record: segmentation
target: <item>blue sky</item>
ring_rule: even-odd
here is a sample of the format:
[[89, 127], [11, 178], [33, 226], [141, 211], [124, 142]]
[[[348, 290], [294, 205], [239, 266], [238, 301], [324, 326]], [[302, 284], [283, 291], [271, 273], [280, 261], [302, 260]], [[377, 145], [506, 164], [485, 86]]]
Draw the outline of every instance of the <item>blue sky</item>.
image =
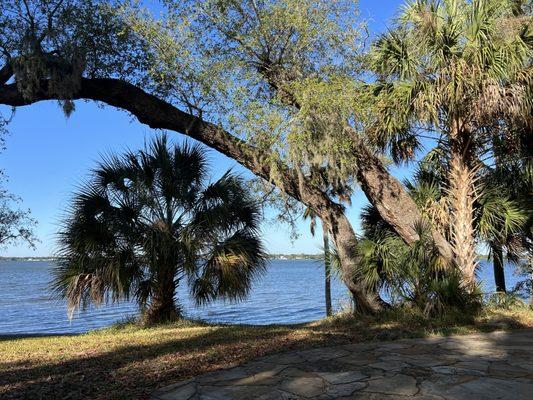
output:
[[[40, 240], [35, 251], [23, 245], [1, 249], [0, 256], [48, 256], [54, 253], [54, 236], [61, 216], [76, 185], [84, 181], [100, 156], [108, 152], [119, 152], [125, 148], [136, 149], [141, 148], [146, 140], [153, 135], [154, 131], [136, 121], [125, 113], [110, 107], [101, 108], [92, 103], [78, 101], [75, 111], [68, 120], [55, 102], [45, 102], [26, 107], [18, 108], [9, 129], [10, 133], [7, 139], [7, 148], [0, 156], [0, 166], [9, 178], [7, 187], [10, 192], [23, 198], [23, 207], [31, 208], [32, 216], [39, 222], [35, 232]], [[287, 226], [267, 222], [273, 214], [269, 212], [262, 228], [266, 247], [272, 253], [316, 253], [320, 251], [320, 236], [313, 238], [309, 232], [309, 222], [301, 221], [298, 227], [300, 237], [292, 242]], [[398, 0], [386, 1], [360, 0], [361, 17], [368, 20], [370, 33], [374, 34], [383, 30], [402, 2]], [[245, 174], [249, 173], [233, 161], [211, 150], [210, 159], [214, 171], [223, 171], [230, 168]], [[360, 207], [367, 201], [359, 190], [353, 200], [353, 206], [347, 213], [357, 228]], [[397, 168], [395, 175], [400, 178], [409, 170]], [[9, 108], [0, 107], [1, 112], [8, 116]]]

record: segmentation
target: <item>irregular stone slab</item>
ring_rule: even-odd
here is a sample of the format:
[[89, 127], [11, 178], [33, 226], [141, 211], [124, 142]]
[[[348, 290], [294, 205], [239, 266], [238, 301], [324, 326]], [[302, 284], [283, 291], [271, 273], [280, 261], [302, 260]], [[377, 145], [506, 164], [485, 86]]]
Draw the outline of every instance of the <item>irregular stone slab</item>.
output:
[[445, 380], [433, 381], [422, 381], [421, 388], [422, 393], [427, 393], [441, 396], [447, 399], [457, 399], [480, 400], [494, 399], [501, 400], [530, 400], [533, 396], [533, 382], [528, 383], [515, 381], [482, 377], [467, 379], [458, 376], [456, 377], [451, 377]]
[[277, 376], [271, 372], [267, 371], [260, 373], [243, 378], [230, 381], [224, 381], [223, 385], [250, 386], [273, 386], [279, 383], [283, 379], [281, 376]]
[[350, 383], [359, 381], [363, 379], [368, 378], [368, 376], [356, 371], [350, 371], [344, 372], [317, 372], [317, 374], [327, 382], [334, 385]]
[[471, 369], [459, 368], [452, 366], [439, 366], [435, 367], [430, 368], [435, 372], [440, 374], [455, 375], [465, 375], [480, 376], [485, 375], [483, 372], [476, 370]]
[[283, 391], [278, 389], [262, 395], [252, 398], [255, 400], [301, 400], [302, 398], [293, 394], [286, 392]]
[[307, 361], [303, 357], [297, 354], [293, 353], [287, 353], [285, 354], [280, 354], [262, 358], [262, 361], [267, 362], [278, 364], [287, 365], [302, 363], [302, 362]]
[[509, 362], [510, 365], [514, 367], [518, 366], [523, 369], [527, 371], [529, 371], [529, 373], [533, 373], [533, 362], [523, 362], [517, 363]]
[[359, 366], [366, 365], [379, 361], [377, 355], [373, 354], [363, 354], [356, 353], [336, 359], [336, 361], [355, 366]]
[[405, 355], [405, 356], [398, 358], [398, 356], [395, 357], [396, 360], [400, 359], [409, 364], [414, 366], [421, 367], [431, 367], [435, 366], [444, 365], [455, 362], [455, 359], [450, 359], [447, 357], [439, 357], [428, 355]]
[[246, 399], [275, 400], [298, 400], [302, 399], [323, 400], [341, 399], [384, 400], [474, 400], [483, 399], [518, 400], [533, 400], [533, 330], [517, 332], [506, 332], [495, 334], [480, 334], [437, 339], [422, 339], [404, 340], [392, 343], [366, 343], [292, 352], [265, 357], [233, 368], [211, 372], [186, 381], [176, 383], [154, 393], [152, 400], [242, 400]]
[[158, 398], [162, 400], [188, 400], [192, 398], [197, 392], [196, 388], [196, 384], [192, 383], [188, 383], [178, 388], [159, 395]]
[[[266, 386], [223, 386], [225, 387], [217, 386], [203, 386], [198, 389], [198, 395], [201, 400], [226, 400], [230, 399], [235, 400], [244, 400], [255, 399], [263, 397], [264, 398], [270, 396], [274, 390], [273, 388]], [[177, 398], [176, 398], [176, 400], [182, 400]]]
[[351, 366], [336, 359], [329, 360], [324, 360], [308, 362], [303, 363], [298, 365], [300, 369], [311, 372], [332, 372], [347, 371], [358, 370], [361, 368], [357, 366]]
[[367, 384], [363, 382], [352, 382], [354, 383], [336, 385], [330, 386], [326, 389], [325, 395], [331, 398], [337, 399], [337, 398], [345, 396], [350, 396], [359, 391], [365, 388]]
[[490, 364], [490, 362], [485, 360], [478, 359], [478, 360], [461, 361], [454, 364], [453, 366], [459, 368], [463, 368], [471, 370], [476, 370], [482, 372], [487, 372]]
[[341, 347], [335, 347], [331, 348], [321, 348], [309, 350], [301, 351], [298, 355], [303, 358], [307, 361], [311, 361], [312, 362], [322, 360], [329, 360], [349, 355], [352, 353], [348, 350], [344, 349]]
[[444, 400], [440, 397], [429, 395], [425, 395], [405, 396], [393, 395], [378, 393], [360, 393], [356, 392], [356, 393], [349, 397], [338, 398], [341, 400], [346, 400], [350, 399], [363, 400]]
[[287, 367], [289, 368], [285, 368], [281, 373], [280, 371], [280, 376], [285, 377], [315, 377], [317, 376], [313, 373], [305, 370], [303, 370], [297, 367]]
[[325, 382], [321, 378], [317, 377], [303, 376], [305, 377], [297, 377], [283, 381], [281, 385], [281, 389], [299, 396], [307, 397], [313, 397], [321, 395], [325, 392]]
[[396, 361], [383, 361], [375, 363], [369, 365], [369, 367], [380, 369], [387, 371], [391, 371], [400, 370], [403, 368], [408, 367], [410, 366], [404, 362], [399, 361], [395, 360]]
[[386, 376], [370, 380], [368, 386], [362, 391], [394, 395], [398, 395], [411, 396], [415, 395], [418, 391], [416, 384], [416, 380], [411, 376], [400, 374], [390, 376]]
[[512, 378], [523, 377], [527, 376], [531, 372], [526, 369], [521, 367], [522, 366], [511, 365], [507, 363], [499, 362], [494, 362], [490, 364], [488, 371], [490, 376], [498, 378]]

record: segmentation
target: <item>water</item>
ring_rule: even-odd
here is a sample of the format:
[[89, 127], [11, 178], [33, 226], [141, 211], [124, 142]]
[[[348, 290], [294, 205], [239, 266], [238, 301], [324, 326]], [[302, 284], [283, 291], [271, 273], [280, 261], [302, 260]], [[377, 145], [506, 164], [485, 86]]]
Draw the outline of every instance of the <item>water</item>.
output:
[[[310, 260], [271, 260], [268, 264], [267, 274], [256, 281], [248, 299], [235, 304], [220, 301], [196, 308], [188, 295], [186, 286], [180, 286], [177, 297], [187, 316], [214, 322], [254, 324], [293, 323], [311, 321], [323, 317], [325, 313], [323, 279], [323, 267], [319, 262]], [[134, 315], [139, 311], [135, 303], [126, 302], [77, 312], [70, 323], [67, 317], [65, 301], [51, 299], [48, 289], [53, 264], [45, 262], [0, 261], [0, 334], [11, 333], [76, 333], [107, 326], [117, 321]], [[336, 279], [332, 281], [332, 296], [334, 305], [339, 308], [348, 298], [345, 286]]]
[[[187, 316], [214, 322], [254, 324], [295, 323], [316, 320], [324, 316], [325, 312], [324, 302], [323, 267], [320, 262], [305, 260], [270, 260], [266, 275], [257, 281], [248, 299], [235, 304], [219, 301], [206, 306], [196, 307], [190, 299], [185, 286], [181, 286], [178, 291], [178, 298]], [[0, 334], [71, 333], [78, 333], [107, 326], [115, 322], [137, 314], [138, 310], [136, 304], [129, 302], [89, 309], [76, 313], [70, 322], [67, 317], [65, 301], [51, 299], [48, 289], [53, 264], [48, 262], [3, 261], [0, 265]], [[333, 305], [337, 310], [349, 303], [346, 287], [337, 279], [332, 279], [332, 293]], [[484, 283], [483, 288], [486, 292], [494, 290], [491, 266], [482, 261], [479, 277]], [[517, 278], [512, 273], [511, 269], [507, 268], [506, 275], [508, 288], [515, 285]]]

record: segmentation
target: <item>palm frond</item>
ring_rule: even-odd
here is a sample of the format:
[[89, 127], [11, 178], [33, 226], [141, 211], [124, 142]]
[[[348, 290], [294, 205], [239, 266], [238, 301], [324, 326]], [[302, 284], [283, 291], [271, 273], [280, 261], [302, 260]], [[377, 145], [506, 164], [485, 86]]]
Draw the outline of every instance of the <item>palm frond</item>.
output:
[[[52, 288], [57, 295], [67, 299], [69, 311], [92, 304], [97, 304], [135, 298], [142, 308], [159, 303], [171, 316], [177, 309], [174, 304], [174, 290], [181, 277], [188, 274], [191, 284], [191, 290], [199, 302], [206, 302], [219, 297], [237, 300], [248, 294], [253, 279], [265, 269], [265, 254], [258, 236], [261, 215], [259, 207], [249, 194], [243, 179], [228, 172], [215, 182], [206, 186], [207, 163], [203, 147], [186, 143], [180, 146], [171, 144], [166, 135], [161, 135], [153, 140], [137, 153], [129, 152], [122, 156], [107, 155], [94, 170], [92, 179], [75, 193], [58, 235], [59, 245], [58, 255], [63, 260], [54, 273]], [[151, 317], [158, 313], [148, 310]]]

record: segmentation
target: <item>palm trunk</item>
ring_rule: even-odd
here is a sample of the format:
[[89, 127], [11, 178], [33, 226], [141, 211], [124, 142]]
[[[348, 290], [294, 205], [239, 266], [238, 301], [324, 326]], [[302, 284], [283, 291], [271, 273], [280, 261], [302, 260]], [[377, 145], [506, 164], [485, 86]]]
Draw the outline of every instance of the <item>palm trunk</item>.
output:
[[472, 287], [475, 285], [475, 272], [477, 265], [474, 230], [474, 209], [475, 177], [476, 173], [475, 169], [471, 167], [469, 143], [467, 133], [458, 134], [453, 132], [452, 137], [449, 185], [449, 192], [450, 204], [452, 212], [451, 217], [451, 237], [455, 263], [461, 272], [463, 277], [463, 282], [465, 286]]
[[179, 318], [180, 314], [178, 309], [176, 306], [174, 298], [176, 287], [173, 276], [169, 276], [166, 278], [160, 279], [154, 290], [148, 307], [144, 315], [144, 320], [146, 324], [151, 325], [173, 321]]
[[494, 275], [496, 291], [502, 293], [506, 293], [506, 287], [504, 270], [504, 266], [503, 253], [502, 246], [498, 244], [492, 244], [491, 247], [493, 258], [493, 263]]
[[329, 246], [329, 234], [327, 228], [324, 223], [322, 223], [323, 233], [324, 255], [325, 279], [325, 298], [326, 312], [326, 316], [332, 316], [331, 290], [331, 258]]

